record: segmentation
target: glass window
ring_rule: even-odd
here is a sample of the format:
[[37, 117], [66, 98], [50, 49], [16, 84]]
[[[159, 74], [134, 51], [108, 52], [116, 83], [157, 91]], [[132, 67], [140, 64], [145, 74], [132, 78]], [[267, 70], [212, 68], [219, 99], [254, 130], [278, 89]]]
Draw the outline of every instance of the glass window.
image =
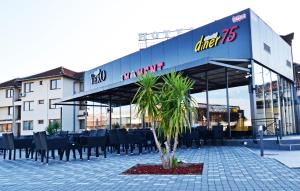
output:
[[227, 109], [226, 90], [225, 69], [226, 68], [221, 68], [223, 69], [214, 70], [207, 72], [209, 92], [208, 91], [209, 103], [209, 128], [213, 128], [217, 126], [223, 126], [223, 130], [227, 130]]
[[264, 90], [264, 94], [265, 112], [265, 116], [266, 120], [265, 121], [267, 129], [268, 130], [264, 133], [271, 135], [275, 135], [275, 128], [274, 121], [273, 108], [272, 87], [271, 74], [269, 69], [263, 68], [263, 72]]
[[40, 81], [39, 84], [42, 85], [43, 85], [43, 81]]
[[87, 112], [88, 114], [86, 119], [87, 119], [86, 125], [87, 129], [91, 129], [94, 128], [95, 125], [93, 124], [95, 124], [94, 119], [94, 102], [88, 102], [86, 103], [90, 106], [87, 106]]
[[8, 108], [8, 115], [12, 115], [13, 113], [13, 108], [14, 107], [10, 106]]
[[109, 116], [108, 107], [101, 107], [99, 108], [100, 112], [100, 127], [103, 128], [109, 129]]
[[23, 130], [33, 130], [33, 121], [31, 120], [27, 120], [29, 121], [23, 121]]
[[79, 129], [85, 129], [85, 120], [84, 119], [80, 119], [79, 122]]
[[[88, 103], [86, 104], [90, 106], [87, 106], [87, 109], [88, 113], [86, 125], [87, 129], [92, 129], [96, 128], [96, 129], [104, 127], [103, 120], [101, 113], [101, 109], [100, 105], [102, 104], [95, 102], [88, 102]], [[106, 109], [105, 107], [104, 109]], [[106, 113], [106, 110], [105, 111]]]
[[[230, 122], [232, 134], [232, 136], [251, 136], [252, 134], [252, 126], [251, 113], [250, 100], [249, 89], [248, 85], [244, 85], [244, 86], [229, 88], [229, 92], [230, 114]], [[261, 107], [263, 107], [262, 102], [261, 103]]]
[[94, 127], [97, 129], [101, 128], [102, 124], [101, 118], [101, 114], [100, 103], [94, 103], [95, 107], [94, 105], [94, 112], [93, 110], [94, 118]]
[[[253, 63], [254, 74], [253, 79], [254, 77], [255, 89], [255, 99], [256, 105], [255, 120], [255, 124], [252, 124], [256, 127], [260, 125], [265, 125], [264, 119], [265, 117], [265, 111], [264, 92], [264, 88], [263, 73], [263, 67], [255, 63], [254, 65]], [[256, 128], [255, 131], [257, 130]]]
[[58, 103], [59, 99], [49, 99], [49, 109], [56, 109], [60, 107], [57, 105], [55, 105], [53, 104]]
[[33, 92], [32, 88], [33, 84], [33, 82], [29, 82], [31, 83], [25, 83], [24, 85], [24, 89], [25, 93]]
[[276, 73], [272, 72], [271, 73], [271, 88], [272, 92], [273, 108], [273, 112], [274, 118], [278, 119], [280, 118], [279, 101], [279, 90], [278, 79], [278, 75]]
[[287, 134], [293, 134], [294, 132], [293, 114], [292, 101], [292, 95], [291, 83], [289, 81], [285, 80], [285, 85], [286, 93], [285, 97], [286, 101], [286, 111], [287, 113], [286, 118]]
[[142, 128], [142, 118], [137, 115], [137, 106], [136, 108], [135, 104], [131, 104], [131, 128]]
[[121, 107], [114, 107], [112, 113], [112, 128], [120, 128], [121, 124], [121, 120], [120, 122], [121, 116], [120, 117], [121, 110], [120, 112]]
[[87, 106], [86, 105], [86, 101], [80, 101], [79, 103], [80, 107], [79, 105], [79, 110], [86, 110]]
[[44, 104], [44, 100], [39, 100], [38, 103], [40, 104]]
[[59, 79], [53, 79], [55, 80], [50, 80], [50, 90], [62, 89], [61, 88], [61, 80]]
[[206, 92], [199, 92], [201, 93], [192, 94], [191, 96], [195, 101], [197, 105], [195, 106], [197, 110], [197, 116], [193, 116], [192, 119], [192, 126], [207, 126], [207, 111], [206, 96]]
[[13, 108], [14, 107], [10, 106], [8, 108], [8, 115], [12, 115], [13, 113]]
[[13, 89], [7, 89], [6, 92], [6, 98], [12, 98], [13, 96], [13, 91], [14, 93]]
[[85, 83], [81, 82], [79, 84], [79, 91], [82, 92], [84, 91], [84, 84]]
[[131, 124], [130, 123], [130, 105], [125, 105], [127, 106], [122, 106], [121, 109], [121, 128], [130, 128]]
[[0, 132], [11, 132], [12, 130], [12, 124], [10, 123], [6, 124], [0, 124]]
[[61, 120], [59, 119], [49, 119], [49, 125], [52, 125], [54, 123], [59, 123], [57, 124], [61, 125]]
[[38, 124], [44, 124], [44, 120], [38, 120]]
[[33, 111], [33, 103], [35, 102], [31, 101], [24, 101], [24, 111]]

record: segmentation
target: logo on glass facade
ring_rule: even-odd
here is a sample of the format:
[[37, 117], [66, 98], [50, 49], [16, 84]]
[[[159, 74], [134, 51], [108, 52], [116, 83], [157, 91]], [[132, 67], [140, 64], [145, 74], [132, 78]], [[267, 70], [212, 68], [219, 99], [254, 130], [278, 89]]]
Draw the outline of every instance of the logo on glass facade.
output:
[[201, 36], [199, 41], [196, 43], [195, 48], [195, 52], [200, 52], [204, 50], [212, 48], [217, 46], [221, 43], [222, 44], [233, 42], [237, 37], [237, 35], [236, 30], [240, 27], [237, 25], [235, 25], [230, 28], [226, 28], [222, 30], [223, 35], [218, 32], [212, 33], [214, 34], [204, 36], [204, 35]]
[[97, 70], [92, 74], [91, 75], [91, 83], [93, 84], [97, 84], [102, 82], [106, 80], [106, 71], [104, 70], [99, 69]]
[[139, 69], [135, 71], [125, 73], [122, 75], [122, 79], [123, 81], [126, 80], [130, 79], [134, 77], [137, 77], [146, 73], [146, 72], [150, 72], [153, 73], [159, 70], [162, 70], [164, 66], [164, 62], [160, 62], [160, 63], [144, 67]]
[[245, 19], [246, 19], [246, 13], [242, 13], [244, 14], [237, 15], [232, 17], [232, 22], [234, 23], [239, 22]]

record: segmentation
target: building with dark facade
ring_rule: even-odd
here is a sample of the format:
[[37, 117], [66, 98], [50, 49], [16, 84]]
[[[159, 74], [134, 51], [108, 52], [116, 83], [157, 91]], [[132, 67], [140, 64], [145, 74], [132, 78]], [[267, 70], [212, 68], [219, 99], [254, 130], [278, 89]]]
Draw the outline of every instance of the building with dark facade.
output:
[[87, 118], [87, 128], [112, 128], [116, 127], [127, 128], [142, 128], [150, 125], [147, 115], [142, 118], [136, 116], [135, 105], [131, 101], [137, 90], [136, 82], [139, 76], [147, 72], [152, 72], [159, 76], [173, 71], [180, 72], [196, 82], [190, 95], [199, 103], [197, 116], [192, 116], [192, 126], [202, 125], [211, 129], [216, 125], [222, 125], [229, 136], [239, 133], [251, 135], [255, 135], [258, 125], [265, 125], [267, 129], [264, 134], [272, 135], [276, 134], [276, 128], [280, 127], [280, 134], [285, 135], [299, 133], [295, 123], [294, 92], [294, 79], [292, 52], [291, 46], [285, 38], [280, 36], [258, 16], [251, 9], [247, 9], [203, 26], [152, 46], [138, 51], [85, 72], [84, 77], [84, 92], [65, 98], [63, 102], [70, 103], [78, 102], [88, 103]]

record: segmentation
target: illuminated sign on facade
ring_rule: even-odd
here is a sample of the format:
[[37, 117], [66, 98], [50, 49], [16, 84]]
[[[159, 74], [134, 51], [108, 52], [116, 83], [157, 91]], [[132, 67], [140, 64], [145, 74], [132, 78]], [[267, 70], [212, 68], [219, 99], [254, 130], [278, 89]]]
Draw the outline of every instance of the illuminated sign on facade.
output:
[[237, 35], [236, 30], [240, 28], [239, 27], [238, 25], [235, 25], [230, 28], [226, 28], [222, 30], [223, 34], [222, 36], [219, 32], [216, 32], [210, 35], [205, 36], [203, 35], [201, 36], [199, 41], [196, 43], [195, 48], [195, 52], [200, 52], [204, 50], [212, 48], [217, 46], [221, 43], [222, 44], [233, 42], [237, 37]]
[[245, 19], [246, 19], [246, 13], [242, 13], [244, 14], [237, 15], [232, 17], [232, 22], [234, 23], [239, 22]]
[[162, 70], [164, 66], [164, 62], [160, 62], [160, 63], [144, 67], [139, 69], [135, 71], [125, 73], [122, 75], [122, 79], [123, 81], [126, 80], [136, 77], [137, 77], [146, 73], [146, 72], [150, 72], [153, 73], [157, 71]]
[[92, 74], [91, 75], [91, 83], [93, 84], [97, 84], [102, 82], [106, 80], [106, 71], [104, 70], [99, 69], [97, 70]]

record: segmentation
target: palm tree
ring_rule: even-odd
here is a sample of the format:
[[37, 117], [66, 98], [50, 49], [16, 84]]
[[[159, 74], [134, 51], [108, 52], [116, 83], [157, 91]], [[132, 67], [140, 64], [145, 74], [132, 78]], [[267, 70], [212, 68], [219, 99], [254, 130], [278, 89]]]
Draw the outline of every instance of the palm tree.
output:
[[153, 75], [153, 74], [149, 72], [142, 76], [141, 76], [137, 84], [139, 87], [133, 99], [132, 103], [135, 103], [137, 106], [137, 114], [142, 117], [146, 115], [146, 113], [151, 121], [151, 129], [154, 137], [155, 143], [160, 154], [160, 157], [164, 165], [164, 154], [160, 143], [158, 140], [155, 127], [155, 121], [157, 120], [158, 114], [158, 106], [159, 102], [158, 93], [159, 89], [158, 82], [158, 78]]
[[[162, 77], [164, 84], [161, 91], [159, 98], [161, 106], [160, 107], [160, 114], [162, 119], [160, 128], [164, 133], [166, 139], [165, 143], [166, 149], [166, 158], [167, 164], [165, 165], [169, 168], [174, 166], [175, 153], [178, 145], [178, 138], [179, 134], [183, 133], [188, 130], [190, 130], [190, 123], [188, 115], [196, 112], [193, 106], [194, 102], [189, 95], [189, 92], [192, 88], [194, 84], [191, 80], [179, 73], [173, 72]], [[171, 151], [171, 140], [174, 140], [173, 148]]]
[[[162, 77], [163, 83], [158, 83], [158, 77], [154, 77], [154, 74], [148, 73], [140, 78], [137, 84], [139, 88], [133, 100], [133, 101], [138, 107], [138, 113], [141, 117], [146, 114], [152, 119], [152, 130], [157, 148], [158, 148], [162, 162], [164, 168], [172, 168], [174, 165], [175, 154], [178, 143], [178, 136], [190, 128], [188, 113], [194, 113], [195, 111], [192, 106], [193, 100], [189, 97], [189, 92], [192, 88], [194, 83], [189, 79], [183, 76], [179, 73], [172, 72]], [[155, 126], [155, 121], [160, 120], [159, 132], [163, 132], [165, 140], [164, 144], [166, 148], [164, 151], [162, 148], [162, 143], [158, 142]], [[172, 144], [171, 143], [174, 139], [173, 149], [171, 149]]]

